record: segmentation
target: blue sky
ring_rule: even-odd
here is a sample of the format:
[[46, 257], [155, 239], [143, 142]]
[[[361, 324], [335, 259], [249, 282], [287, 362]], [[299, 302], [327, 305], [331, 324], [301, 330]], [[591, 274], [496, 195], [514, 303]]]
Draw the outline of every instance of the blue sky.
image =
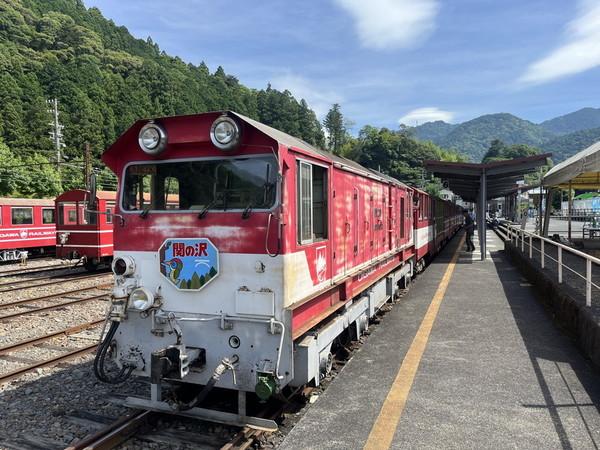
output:
[[298, 100], [305, 99], [321, 120], [334, 103], [340, 104], [343, 116], [354, 123], [353, 135], [366, 125], [396, 129], [401, 122], [412, 126], [435, 120], [458, 123], [486, 114], [506, 112], [536, 123], [588, 107], [600, 108], [600, 0], [226, 0], [83, 0], [87, 7], [97, 6], [106, 18], [126, 27], [134, 37], [145, 39], [149, 36], [167, 53], [196, 65], [204, 60], [212, 73], [220, 66], [247, 87], [265, 90], [268, 82], [277, 90], [289, 90]]

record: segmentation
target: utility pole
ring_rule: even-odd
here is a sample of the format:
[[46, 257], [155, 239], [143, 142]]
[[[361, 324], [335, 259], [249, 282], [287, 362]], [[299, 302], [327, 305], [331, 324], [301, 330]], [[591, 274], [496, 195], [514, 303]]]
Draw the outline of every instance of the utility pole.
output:
[[87, 190], [91, 189], [89, 185], [91, 172], [90, 153], [90, 146], [89, 142], [85, 142], [85, 169], [84, 174], [85, 172], [85, 178], [84, 182]]
[[58, 107], [58, 101], [57, 99], [47, 100], [45, 101], [53, 108], [46, 111], [53, 116], [53, 122], [48, 124], [53, 127], [55, 131], [49, 131], [50, 139], [55, 142], [56, 152], [56, 161], [58, 166], [61, 160], [61, 147], [67, 147], [62, 141], [63, 136], [62, 132], [63, 126], [59, 124], [58, 119], [59, 114]]

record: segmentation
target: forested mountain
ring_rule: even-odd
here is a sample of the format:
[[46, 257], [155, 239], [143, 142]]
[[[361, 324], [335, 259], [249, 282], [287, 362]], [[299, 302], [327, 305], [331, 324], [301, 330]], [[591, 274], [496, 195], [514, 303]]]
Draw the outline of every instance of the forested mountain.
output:
[[454, 124], [450, 124], [443, 121], [439, 120], [432, 122], [428, 122], [413, 128], [412, 129], [416, 131], [415, 137], [419, 140], [424, 141], [431, 141], [435, 143], [440, 142], [459, 125]]
[[442, 148], [449, 149], [468, 156], [471, 162], [480, 162], [494, 139], [499, 139], [507, 145], [523, 143], [540, 149], [542, 153], [553, 153], [554, 164], [560, 162], [599, 140], [600, 109], [585, 108], [576, 112], [546, 121], [541, 124], [535, 124], [506, 113], [485, 115], [464, 123], [453, 125], [441, 121], [431, 122], [412, 128], [416, 133], [416, 138], [423, 141], [431, 141]]
[[542, 122], [540, 125], [549, 130], [555, 133], [570, 133], [578, 131], [600, 127], [600, 109], [594, 108], [584, 108], [575, 112]]
[[556, 163], [563, 161], [571, 156], [588, 147], [596, 142], [600, 141], [600, 127], [596, 128], [582, 130], [556, 137], [544, 143], [539, 147], [542, 153], [553, 153], [552, 159]]
[[[267, 85], [264, 90], [252, 90], [240, 84], [235, 76], [229, 75], [219, 66], [213, 74], [202, 61], [197, 65], [187, 64], [179, 58], [166, 55], [149, 37], [147, 41], [133, 38], [125, 27], [118, 27], [112, 21], [105, 19], [97, 8], [86, 9], [82, 0], [1, 0], [0, 5], [0, 165], [7, 169], [0, 170], [0, 192], [7, 193], [17, 189], [20, 195], [46, 194], [55, 195], [57, 190], [71, 188], [69, 179], [79, 174], [72, 184], [82, 185], [81, 165], [62, 167], [62, 188], [58, 178], [50, 173], [35, 173], [36, 169], [56, 157], [56, 146], [50, 138], [52, 117], [47, 100], [57, 99], [65, 147], [60, 149], [63, 156], [72, 161], [82, 161], [86, 142], [90, 144], [92, 159], [98, 163], [100, 154], [125, 130], [140, 118], [193, 113], [226, 109], [231, 109], [320, 146], [324, 145], [324, 134], [315, 114], [303, 100], [297, 101], [289, 91], [280, 92]], [[40, 191], [33, 187], [36, 179], [45, 179], [49, 189]], [[27, 186], [26, 178], [31, 178], [32, 191], [14, 186]]]
[[444, 148], [452, 149], [468, 156], [473, 162], [479, 162], [489, 147], [492, 139], [499, 139], [508, 145], [522, 143], [536, 147], [555, 135], [540, 126], [506, 113], [485, 115], [458, 125], [437, 144]]

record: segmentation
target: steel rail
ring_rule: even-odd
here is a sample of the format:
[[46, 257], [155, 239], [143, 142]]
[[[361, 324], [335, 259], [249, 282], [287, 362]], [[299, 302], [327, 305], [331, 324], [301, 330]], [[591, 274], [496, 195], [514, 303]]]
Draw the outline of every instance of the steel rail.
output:
[[73, 359], [92, 352], [97, 348], [97, 344], [93, 344], [88, 346], [78, 349], [69, 352], [50, 359], [45, 360], [32, 365], [31, 365], [0, 375], [0, 384], [12, 380], [21, 376], [26, 373], [33, 371], [39, 368], [51, 366]]
[[104, 319], [72, 327], [53, 333], [38, 337], [22, 341], [0, 348], [0, 355], [6, 354], [19, 349], [33, 346], [47, 341], [60, 336], [68, 336], [75, 333], [95, 327], [103, 323]]
[[112, 286], [112, 283], [105, 283], [107, 284], [98, 285], [91, 287], [78, 289], [70, 291], [61, 292], [61, 293], [44, 296], [21, 300], [10, 302], [11, 303], [0, 304], [0, 309], [6, 309], [17, 306], [38, 301], [48, 300], [65, 296], [84, 292], [97, 289], [101, 289], [107, 287]]
[[128, 439], [133, 436], [137, 429], [147, 421], [151, 416], [155, 414], [153, 411], [143, 410], [133, 410], [111, 424], [86, 437], [80, 441], [66, 448], [65, 450], [109, 450], [114, 448]]
[[59, 284], [69, 282], [104, 276], [109, 274], [109, 272], [104, 273], [81, 276], [73, 276], [67, 279], [63, 276], [54, 275], [52, 276], [37, 278], [30, 279], [4, 283], [0, 284], [0, 286], [12, 286], [12, 287], [0, 290], [0, 293], [10, 292], [14, 291], [14, 286], [27, 283], [34, 283], [43, 280], [51, 279], [56, 278], [64, 278], [60, 280], [23, 287], [22, 289], [29, 289]]
[[75, 267], [75, 265], [58, 265], [53, 265], [33, 267], [30, 269], [32, 270], [16, 269], [4, 271], [0, 271], [0, 278], [17, 275], [34, 274], [40, 272], [70, 269]]
[[78, 299], [67, 302], [62, 303], [34, 309], [27, 311], [23, 311], [2, 316], [0, 316], [0, 321], [12, 318], [26, 315], [35, 313], [57, 309], [62, 307], [84, 302], [89, 301], [105, 298], [107, 294], [100, 294], [102, 295], [93, 296], [88, 298]]

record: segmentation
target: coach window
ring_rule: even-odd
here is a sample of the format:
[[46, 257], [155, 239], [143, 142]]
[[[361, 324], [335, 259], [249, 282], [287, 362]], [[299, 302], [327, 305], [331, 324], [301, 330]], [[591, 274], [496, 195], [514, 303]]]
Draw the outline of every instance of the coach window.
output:
[[299, 160], [297, 170], [298, 175], [297, 178], [298, 232], [298, 243], [305, 244], [313, 242], [318, 240], [327, 239], [327, 169]]
[[80, 224], [93, 225], [97, 225], [98, 217], [97, 210], [98, 212], [98, 200], [95, 205], [92, 205], [88, 202], [78, 202], [79, 212], [79, 218]]
[[12, 209], [11, 213], [12, 225], [29, 225], [33, 224], [33, 208], [29, 207], [17, 207]]
[[115, 203], [113, 202], [107, 202], [106, 207], [106, 214], [107, 212], [106, 219], [106, 223], [108, 224], [112, 224], [113, 222], [113, 217], [112, 215], [115, 208]]
[[70, 212], [73, 211], [73, 217], [76, 218], [75, 210], [76, 206], [75, 202], [61, 202], [57, 204], [58, 212], [58, 224], [63, 225], [77, 223], [73, 220], [70, 220], [71, 216]]
[[55, 222], [55, 209], [53, 208], [42, 208], [42, 223], [45, 224], [54, 224]]

